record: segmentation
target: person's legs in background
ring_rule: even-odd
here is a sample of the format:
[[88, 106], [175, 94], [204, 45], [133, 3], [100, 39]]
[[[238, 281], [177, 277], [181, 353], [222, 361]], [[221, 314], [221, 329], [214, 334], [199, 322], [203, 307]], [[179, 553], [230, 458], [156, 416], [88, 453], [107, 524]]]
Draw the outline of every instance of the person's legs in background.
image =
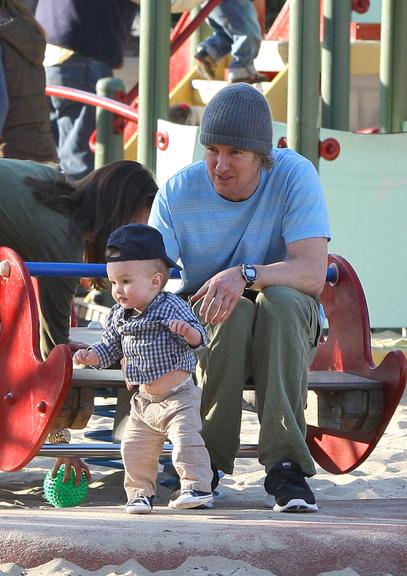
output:
[[227, 80], [231, 82], [246, 82], [253, 83], [267, 80], [267, 77], [260, 74], [256, 71], [253, 62], [259, 51], [262, 37], [255, 8], [250, 0], [224, 0], [210, 13], [208, 20], [215, 33], [199, 44], [195, 57], [202, 74], [206, 77], [214, 77], [216, 62], [231, 52], [232, 60], [227, 72]]
[[[57, 144], [61, 167], [68, 176], [74, 179], [81, 179], [94, 169], [94, 156], [89, 147], [89, 139], [95, 127], [95, 107], [70, 100], [51, 97], [52, 110], [51, 115], [54, 136]], [[47, 84], [69, 87], [95, 93], [97, 81], [101, 78], [113, 76], [112, 69], [106, 64], [74, 53], [73, 56], [60, 65], [51, 66], [46, 68]]]

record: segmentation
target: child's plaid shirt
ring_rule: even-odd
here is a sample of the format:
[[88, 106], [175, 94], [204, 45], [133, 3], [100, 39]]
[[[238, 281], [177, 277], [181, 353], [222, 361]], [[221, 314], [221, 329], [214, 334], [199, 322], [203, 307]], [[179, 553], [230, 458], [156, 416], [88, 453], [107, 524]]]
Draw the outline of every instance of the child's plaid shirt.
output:
[[[142, 313], [135, 315], [133, 310], [126, 310], [117, 303], [109, 313], [101, 340], [91, 347], [99, 356], [100, 362], [98, 369], [106, 368], [124, 356], [127, 360], [126, 379], [132, 384], [146, 384], [171, 371], [178, 370], [194, 372], [196, 365], [195, 351], [206, 345], [208, 340], [206, 330], [200, 323], [188, 304], [174, 294], [167, 292], [161, 292], [155, 299]], [[202, 334], [202, 345], [197, 348], [192, 349], [183, 337], [171, 332], [168, 325], [171, 320], [185, 320]]]

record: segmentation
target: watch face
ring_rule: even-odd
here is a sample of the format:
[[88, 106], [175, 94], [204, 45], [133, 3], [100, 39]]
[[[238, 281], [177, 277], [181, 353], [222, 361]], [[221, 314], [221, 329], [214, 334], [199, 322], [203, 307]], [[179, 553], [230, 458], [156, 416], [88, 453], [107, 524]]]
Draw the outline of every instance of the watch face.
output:
[[246, 264], [242, 264], [244, 265], [241, 265], [242, 274], [244, 277], [246, 281], [246, 287], [249, 287], [254, 284], [254, 283], [257, 278], [257, 273], [255, 267], [252, 265]]
[[252, 280], [254, 280], [256, 277], [256, 272], [254, 268], [252, 267], [246, 266], [245, 271], [245, 272], [247, 279]]

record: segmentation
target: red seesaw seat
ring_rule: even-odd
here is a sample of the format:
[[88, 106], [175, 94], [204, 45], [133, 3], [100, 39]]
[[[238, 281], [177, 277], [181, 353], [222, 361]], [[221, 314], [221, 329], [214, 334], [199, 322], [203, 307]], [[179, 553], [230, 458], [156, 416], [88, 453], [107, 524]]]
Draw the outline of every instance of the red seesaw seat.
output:
[[65, 345], [55, 347], [45, 362], [41, 358], [39, 343], [39, 323], [35, 293], [30, 276], [21, 258], [11, 249], [0, 247], [0, 261], [9, 261], [9, 276], [6, 268], [0, 278], [0, 400], [1, 404], [0, 419], [0, 470], [13, 471], [20, 469], [37, 454], [45, 439], [52, 423], [61, 409], [66, 395], [71, 385], [72, 373], [72, 361], [69, 347]]
[[[328, 265], [337, 268], [338, 279], [336, 284], [326, 283], [321, 298], [329, 324], [327, 340], [321, 342], [311, 368], [311, 374], [318, 375], [326, 382], [315, 391], [319, 397], [319, 426], [308, 426], [307, 441], [314, 458], [322, 468], [332, 473], [346, 473], [358, 467], [371, 453], [379, 441], [395, 411], [404, 392], [407, 376], [407, 359], [401, 350], [390, 350], [378, 367], [374, 365], [371, 350], [371, 338], [368, 309], [362, 286], [353, 267], [341, 256], [330, 254]], [[360, 379], [358, 383], [352, 382], [356, 377]]]

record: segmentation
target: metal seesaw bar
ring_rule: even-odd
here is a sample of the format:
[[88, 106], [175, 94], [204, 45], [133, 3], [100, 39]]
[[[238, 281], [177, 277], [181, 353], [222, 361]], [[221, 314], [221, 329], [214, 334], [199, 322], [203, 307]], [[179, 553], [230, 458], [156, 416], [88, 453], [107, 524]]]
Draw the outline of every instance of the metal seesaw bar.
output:
[[[87, 457], [114, 458], [121, 459], [120, 448], [120, 444], [114, 443], [104, 443], [102, 444], [90, 443], [84, 444], [44, 444], [37, 455], [49, 457], [78, 457], [82, 458]], [[246, 445], [241, 445], [238, 453], [238, 457], [253, 458], [257, 458], [257, 445], [248, 444]], [[172, 451], [172, 446], [166, 443], [161, 453], [162, 456], [170, 456]]]

